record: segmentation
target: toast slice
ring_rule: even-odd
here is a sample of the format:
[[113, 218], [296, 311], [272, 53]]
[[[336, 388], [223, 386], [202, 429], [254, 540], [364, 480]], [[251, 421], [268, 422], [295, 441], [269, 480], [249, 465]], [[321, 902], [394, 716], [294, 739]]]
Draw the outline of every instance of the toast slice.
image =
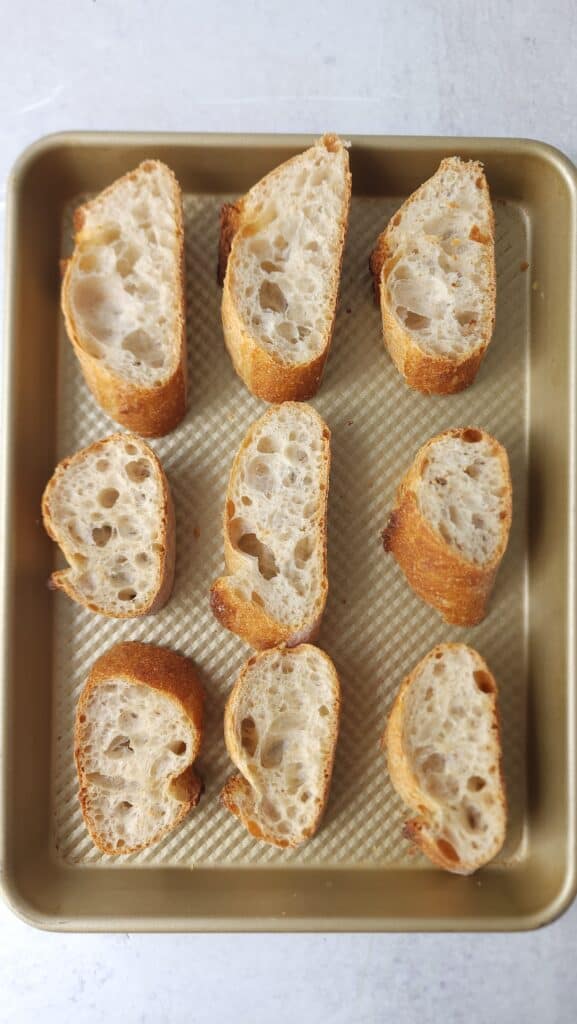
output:
[[159, 161], [146, 161], [74, 212], [75, 246], [72, 257], [64, 266], [62, 305], [67, 331], [90, 391], [107, 414], [126, 428], [144, 436], [157, 437], [172, 431], [185, 414], [187, 389], [186, 364], [184, 248], [182, 201], [179, 185], [171, 171]]
[[494, 330], [496, 283], [494, 241], [494, 220], [488, 185], [481, 164], [452, 157], [442, 161], [436, 173], [415, 191], [392, 218], [381, 236], [371, 257], [371, 266], [377, 295], [380, 299], [385, 344], [395, 365], [410, 387], [425, 393], [450, 394], [468, 387], [476, 376]]
[[315, 410], [305, 404], [284, 403], [270, 409], [250, 427], [234, 460], [227, 490], [223, 521], [225, 562], [229, 575], [217, 579], [211, 589], [211, 609], [223, 626], [237, 634], [253, 647], [261, 649], [285, 644], [292, 646], [315, 638], [319, 629], [328, 591], [326, 560], [326, 514], [330, 457], [330, 431]]
[[383, 535], [384, 549], [393, 554], [411, 586], [420, 597], [437, 609], [448, 623], [465, 626], [475, 625], [484, 618], [496, 574], [507, 546], [512, 516], [512, 488], [507, 452], [495, 438], [475, 426], [446, 431], [432, 438], [419, 451], [397, 490], [396, 502]]
[[222, 317], [225, 341], [235, 369], [253, 395], [270, 402], [309, 399], [318, 391], [332, 336], [350, 203], [351, 179], [347, 149], [336, 135], [325, 135], [311, 148], [277, 167], [234, 204], [222, 207], [219, 258], [219, 279], [223, 282]]
[[199, 800], [203, 786], [193, 767], [201, 745], [203, 722], [203, 690], [190, 660], [171, 651], [148, 644], [128, 642], [116, 645], [94, 663], [77, 706], [75, 730], [75, 757], [79, 781], [79, 799], [86, 826], [95, 845], [107, 854], [123, 854], [135, 852], [157, 842], [180, 823]]
[[404, 801], [418, 816], [406, 823], [405, 832], [436, 865], [458, 874], [470, 874], [494, 858], [504, 844], [507, 816], [506, 793], [502, 774], [500, 738], [496, 683], [483, 658], [473, 649], [463, 644], [441, 644], [428, 653], [402, 683], [391, 710], [383, 740], [392, 784]]
[[142, 439], [130, 434], [114, 434], [81, 450], [58, 465], [43, 494], [42, 503], [43, 522], [48, 535], [60, 546], [70, 568], [53, 572], [50, 585], [64, 591], [71, 599], [100, 614], [120, 618], [140, 616], [158, 611], [167, 601], [172, 590], [175, 564], [175, 526], [173, 504], [167, 479], [156, 455]]
[[250, 833], [257, 838], [280, 847], [295, 847], [307, 840], [317, 831], [328, 797], [338, 732], [340, 705], [340, 684], [334, 667], [327, 655], [314, 646], [303, 645], [295, 648], [271, 650], [251, 658], [244, 666], [229, 696], [225, 711], [225, 739], [228, 753], [241, 774], [230, 777], [222, 792], [222, 799], [228, 810], [239, 818]]

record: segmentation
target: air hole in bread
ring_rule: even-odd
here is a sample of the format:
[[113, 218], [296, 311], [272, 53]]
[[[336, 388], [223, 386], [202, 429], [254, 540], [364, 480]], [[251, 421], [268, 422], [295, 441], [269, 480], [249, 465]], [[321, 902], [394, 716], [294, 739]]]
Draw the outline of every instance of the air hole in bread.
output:
[[[479, 466], [475, 463], [470, 465], [465, 468], [465, 473], [473, 479], [478, 479], [480, 475], [481, 470]], [[503, 491], [504, 494], [504, 488]]]
[[301, 802], [306, 803], [310, 799], [310, 795], [311, 794], [306, 791], [305, 791], [300, 795]]
[[119, 497], [119, 492], [114, 488], [105, 488], [99, 492], [97, 500], [101, 506], [108, 509], [114, 506]]
[[282, 762], [284, 754], [284, 740], [281, 738], [274, 738], [266, 743], [261, 753], [261, 763], [263, 768], [268, 769], [280, 766]]
[[141, 483], [150, 476], [151, 468], [147, 460], [143, 459], [129, 461], [125, 466], [126, 473], [130, 480], [135, 483]]
[[329, 714], [329, 710], [327, 706], [322, 704], [319, 708], [319, 715], [322, 717], [327, 717]]
[[435, 752], [429, 755], [423, 763], [422, 766], [422, 770], [427, 773], [432, 772], [443, 772], [445, 769], [445, 757], [441, 754]]
[[294, 324], [288, 321], [282, 321], [276, 328], [277, 334], [286, 340], [292, 343], [296, 343], [295, 328]]
[[283, 674], [292, 674], [293, 670], [293, 664], [286, 656], [281, 664], [281, 669]]
[[482, 439], [482, 434], [480, 431], [473, 428], [469, 428], [461, 432], [461, 439], [468, 443], [479, 443]]
[[294, 444], [290, 444], [286, 446], [284, 454], [287, 460], [294, 465], [304, 465], [308, 460], [308, 454], [304, 448]]
[[161, 368], [164, 364], [164, 354], [161, 346], [159, 342], [152, 339], [148, 332], [142, 329], [138, 329], [131, 332], [125, 336], [122, 342], [122, 348], [133, 355], [138, 365], [143, 363], [147, 366], [155, 368]]
[[258, 734], [255, 722], [252, 717], [248, 716], [241, 721], [241, 744], [243, 748], [250, 757], [254, 756], [258, 743]]
[[138, 593], [132, 588], [128, 587], [120, 590], [117, 595], [119, 600], [125, 602], [129, 602], [135, 599]]
[[259, 301], [262, 309], [282, 313], [287, 309], [288, 304], [285, 296], [278, 284], [269, 280], [265, 280], [261, 285], [259, 292]]
[[436, 840], [436, 845], [440, 853], [447, 860], [456, 863], [459, 861], [459, 856], [453, 845], [445, 838], [442, 837]]
[[477, 324], [477, 314], [469, 310], [456, 313], [456, 318], [459, 324], [465, 333]]
[[260, 265], [262, 270], [266, 272], [266, 273], [281, 272], [283, 268], [277, 264], [269, 260], [263, 260]]
[[466, 805], [465, 810], [465, 818], [468, 828], [472, 831], [478, 831], [481, 829], [483, 822], [482, 816], [477, 808], [472, 805]]
[[[277, 807], [266, 797], [262, 801], [261, 808], [264, 815], [272, 821], [279, 821], [281, 814]], [[282, 826], [278, 826], [276, 831], [283, 831]], [[284, 830], [286, 832], [286, 826]]]
[[243, 505], [246, 506], [251, 506], [252, 504], [252, 499], [247, 495], [243, 495], [241, 499]]
[[270, 465], [264, 458], [253, 458], [247, 469], [247, 481], [250, 486], [263, 493], [271, 490], [273, 486], [273, 479]]
[[473, 775], [468, 778], [467, 785], [467, 789], [471, 792], [480, 792], [486, 785], [486, 780], [482, 777], [477, 775]]
[[279, 234], [276, 237], [273, 242], [274, 248], [281, 251], [285, 250], [288, 246], [288, 242], [284, 236]]
[[306, 536], [299, 539], [296, 544], [294, 550], [294, 558], [296, 567], [300, 569], [304, 567], [306, 563], [310, 558], [314, 549], [314, 540], [310, 537]]
[[482, 693], [489, 694], [493, 694], [495, 691], [494, 683], [488, 673], [482, 670], [476, 670], [473, 674], [474, 680], [477, 687]]
[[122, 789], [124, 785], [124, 779], [120, 776], [110, 776], [100, 772], [99, 771], [86, 773], [86, 780], [103, 789], [111, 792], [117, 790]]
[[485, 525], [485, 520], [482, 516], [477, 513], [472, 514], [472, 524], [475, 529], [483, 529]]
[[251, 594], [251, 601], [258, 606], [264, 608], [265, 604], [264, 601], [260, 595], [256, 590], [253, 590]]
[[277, 576], [279, 571], [272, 550], [266, 545], [261, 542], [254, 533], [247, 533], [240, 536], [237, 543], [238, 548], [246, 554], [257, 559], [259, 572], [265, 579], [269, 580]]
[[68, 521], [67, 526], [68, 532], [73, 541], [78, 544], [84, 544], [84, 539], [80, 533], [78, 524], [76, 520], [73, 519]]
[[314, 252], [318, 252], [319, 248], [318, 242], [313, 239], [304, 245], [304, 249], [308, 251]]
[[121, 800], [116, 806], [117, 810], [124, 812], [124, 813], [133, 808], [133, 804], [129, 801], [125, 800]]
[[92, 538], [96, 546], [102, 548], [106, 546], [110, 539], [112, 534], [112, 529], [110, 525], [104, 524], [106, 525], [94, 527], [92, 530]]
[[97, 471], [102, 472], [106, 472], [109, 468], [109, 464], [108, 460], [104, 459], [99, 459], [96, 463], [96, 467]]
[[123, 735], [117, 735], [110, 743], [105, 752], [109, 756], [115, 758], [119, 758], [124, 756], [128, 753], [134, 753], [129, 736]]
[[273, 453], [278, 451], [278, 444], [276, 439], [267, 435], [263, 435], [258, 441], [256, 446], [258, 451], [264, 453]]
[[186, 742], [182, 741], [174, 741], [169, 744], [169, 750], [177, 756], [181, 756], [186, 753], [187, 747]]
[[[430, 318], [421, 315], [411, 310], [406, 310], [403, 317], [399, 317], [404, 320], [404, 323], [408, 330], [417, 331], [424, 330], [430, 327]], [[397, 315], [399, 315], [400, 309], [397, 310]]]

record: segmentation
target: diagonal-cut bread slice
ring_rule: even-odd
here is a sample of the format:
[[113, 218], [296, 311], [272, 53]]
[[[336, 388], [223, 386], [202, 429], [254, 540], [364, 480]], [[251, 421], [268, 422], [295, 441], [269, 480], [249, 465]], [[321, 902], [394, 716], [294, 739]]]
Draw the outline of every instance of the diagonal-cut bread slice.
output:
[[456, 873], [470, 874], [495, 857], [504, 843], [507, 815], [506, 796], [502, 772], [496, 683], [483, 658], [473, 649], [463, 644], [441, 644], [428, 653], [402, 683], [391, 710], [383, 740], [392, 784], [404, 801], [419, 815], [406, 823], [405, 832], [436, 865]]
[[252, 658], [245, 664], [228, 699], [225, 712], [225, 740], [229, 754], [241, 774], [232, 776], [223, 789], [222, 798], [226, 807], [239, 818], [253, 836], [280, 847], [298, 846], [317, 831], [328, 797], [338, 731], [340, 707], [340, 685], [334, 666], [327, 655], [314, 646], [303, 645], [295, 648], [270, 650]]
[[223, 282], [222, 317], [225, 341], [235, 369], [251, 392], [269, 402], [310, 399], [318, 390], [332, 337], [350, 202], [351, 182], [347, 149], [338, 137], [326, 134], [313, 147], [277, 167], [234, 204], [222, 207], [218, 278]]
[[462, 390], [473, 382], [492, 336], [494, 326], [496, 284], [494, 242], [494, 219], [488, 186], [481, 164], [452, 157], [442, 161], [436, 173], [413, 193], [392, 218], [381, 236], [371, 257], [371, 266], [376, 292], [380, 299], [385, 344], [395, 365], [409, 386], [425, 393], [448, 394]]
[[190, 660], [166, 649], [135, 642], [117, 644], [94, 663], [77, 706], [75, 733], [75, 756], [80, 786], [79, 797], [82, 811], [90, 836], [97, 847], [108, 854], [124, 854], [138, 851], [158, 841], [177, 826], [198, 802], [203, 786], [193, 767], [200, 748], [203, 724], [203, 690]]
[[214, 614], [223, 625], [258, 649], [285, 644], [291, 646], [316, 638], [326, 601], [328, 586], [326, 564], [326, 513], [330, 456], [330, 430], [313, 408], [301, 403], [284, 403], [270, 409], [250, 427], [234, 460], [227, 490], [223, 521], [225, 564], [230, 575], [217, 579], [211, 589], [211, 604]]
[[69, 597], [88, 608], [104, 615], [121, 618], [145, 615], [159, 610], [169, 598], [173, 584], [175, 560], [175, 526], [172, 500], [167, 479], [156, 455], [142, 439], [130, 434], [115, 434], [93, 444], [61, 462], [46, 487], [42, 500], [43, 523], [48, 534], [60, 547], [70, 567], [52, 574], [51, 585], [64, 591]]
[[182, 200], [179, 186], [172, 172], [159, 161], [146, 161], [75, 211], [75, 247], [71, 259], [66, 263], [62, 289], [62, 307], [69, 336], [88, 386], [106, 413], [124, 427], [141, 435], [155, 437], [168, 433], [180, 422], [187, 408], [184, 255]]
[[383, 535], [384, 550], [393, 554], [415, 592], [439, 611], [447, 622], [458, 625], [474, 625], [484, 618], [497, 571], [507, 546], [512, 516], [512, 490], [508, 457], [505, 449], [495, 438], [475, 426], [447, 430], [432, 438], [420, 449], [398, 488], [394, 507]]

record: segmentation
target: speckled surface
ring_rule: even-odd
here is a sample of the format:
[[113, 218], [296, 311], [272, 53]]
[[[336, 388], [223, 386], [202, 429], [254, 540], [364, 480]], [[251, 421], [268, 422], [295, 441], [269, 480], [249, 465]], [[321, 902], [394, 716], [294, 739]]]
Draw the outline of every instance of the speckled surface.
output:
[[[25, 145], [46, 133], [74, 128], [99, 129], [282, 131], [503, 135], [539, 137], [577, 158], [574, 55], [577, 38], [577, 9], [571, 0], [531, 0], [510, 6], [495, 0], [417, 0], [413, 5], [334, 1], [328, 6], [294, 0], [289, 6], [252, 0], [206, 3], [64, 0], [46, 4], [28, 0], [4, 7], [0, 50], [0, 215], [3, 221], [5, 180], [15, 158]], [[27, 1022], [41, 1013], [43, 1021], [212, 1022], [307, 1022], [446, 1021], [569, 1024], [576, 1018], [577, 982], [573, 962], [577, 939], [577, 908], [570, 909], [560, 921], [535, 934], [487, 936], [82, 936], [41, 934], [22, 924], [0, 906], [0, 1021]]]

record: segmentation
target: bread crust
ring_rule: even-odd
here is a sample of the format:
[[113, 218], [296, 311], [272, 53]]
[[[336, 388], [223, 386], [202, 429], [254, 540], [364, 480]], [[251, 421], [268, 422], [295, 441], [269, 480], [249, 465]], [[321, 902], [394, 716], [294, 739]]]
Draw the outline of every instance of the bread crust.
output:
[[154, 464], [162, 491], [162, 518], [161, 529], [162, 545], [161, 562], [153, 598], [139, 611], [112, 612], [86, 599], [75, 587], [72, 581], [70, 568], [56, 571], [50, 575], [49, 585], [54, 589], [63, 591], [70, 598], [90, 610], [109, 617], [121, 619], [140, 617], [154, 613], [161, 609], [168, 600], [173, 588], [175, 569], [176, 533], [174, 505], [168, 481], [161, 464], [154, 451], [139, 437], [130, 434], [116, 433], [100, 440], [64, 459], [57, 466], [43, 493], [41, 504], [43, 525], [50, 538], [59, 545], [67, 561], [72, 564], [72, 553], [53, 517], [51, 506], [52, 496], [62, 477], [73, 462], [83, 461], [90, 455], [105, 451], [108, 444], [120, 441], [134, 443], [137, 448], [146, 448], [146, 455]]
[[[199, 801], [203, 787], [202, 781], [193, 768], [202, 743], [204, 692], [191, 660], [163, 647], [131, 641], [117, 644], [94, 662], [77, 705], [74, 735], [74, 753], [79, 782], [79, 801], [86, 826], [93, 842], [102, 852], [115, 855], [133, 853], [152, 845], [177, 827]], [[120, 678], [128, 682], [143, 685], [160, 692], [179, 706], [191, 723], [194, 741], [188, 767], [180, 774], [171, 778], [168, 785], [177, 785], [182, 808], [173, 823], [160, 830], [149, 842], [119, 849], [108, 844], [98, 829], [92, 816], [89, 787], [87, 783], [83, 752], [87, 737], [85, 713], [89, 698], [96, 687], [106, 683], [113, 678]]]
[[[268, 402], [304, 401], [313, 397], [319, 388], [333, 333], [351, 196], [351, 175], [347, 166], [345, 211], [339, 222], [339, 261], [332, 271], [329, 304], [334, 311], [322, 351], [311, 360], [298, 364], [286, 363], [270, 354], [261, 346], [243, 321], [234, 301], [234, 281], [235, 241], [243, 231], [250, 230], [250, 221], [245, 220], [246, 196], [222, 208], [218, 268], [219, 280], [223, 281], [222, 318], [225, 343], [236, 371], [252, 394]], [[336, 135], [324, 135], [319, 142], [332, 153], [343, 146]], [[299, 159], [302, 154], [298, 154], [269, 173], [262, 181], [272, 181], [288, 165]]]
[[[391, 301], [387, 284], [390, 273], [398, 260], [390, 237], [397, 220], [420, 197], [422, 186], [409, 197], [389, 222], [385, 230], [379, 237], [370, 258], [369, 264], [372, 275], [376, 301], [380, 301], [384, 342], [393, 362], [409, 387], [425, 394], [452, 394], [464, 390], [473, 383], [486, 352], [494, 330], [496, 301], [496, 276], [494, 246], [494, 216], [488, 187], [481, 162], [475, 165], [478, 175], [479, 187], [483, 193], [491, 233], [486, 236], [473, 232], [470, 237], [485, 246], [485, 261], [489, 276], [488, 301], [489, 314], [484, 320], [481, 340], [473, 351], [459, 358], [433, 354], [419, 347], [408, 330], [404, 328], [396, 316]], [[449, 158], [442, 161], [438, 171], [453, 163], [456, 158]]]
[[[328, 800], [339, 728], [341, 708], [340, 683], [334, 664], [325, 652], [315, 647], [315, 653], [322, 655], [326, 662], [333, 682], [336, 711], [335, 725], [331, 737], [331, 755], [324, 767], [324, 787], [320, 806], [313, 822], [303, 833], [300, 839], [285, 837], [273, 832], [257, 819], [253, 798], [254, 792], [247, 779], [241, 774], [235, 774], [228, 779], [221, 792], [221, 799], [225, 807], [238, 818], [253, 837], [280, 848], [293, 848], [299, 846], [315, 834], [325, 811]], [[225, 707], [224, 722], [225, 743], [230, 757], [237, 765], [242, 756], [242, 751], [238, 739], [240, 734], [239, 707], [242, 699], [246, 676], [256, 662], [267, 656], [267, 651], [253, 656], [244, 664], [229, 696]], [[310, 645], [303, 644], [293, 648], [293, 653], [305, 652]]]
[[[420, 786], [417, 778], [411, 768], [410, 761], [404, 750], [404, 705], [411, 685], [426, 662], [434, 657], [436, 653], [460, 649], [467, 645], [452, 643], [444, 643], [436, 646], [424, 656], [401, 683], [390, 712], [380, 746], [386, 754], [388, 770], [392, 784], [401, 798], [413, 811], [418, 812], [417, 817], [406, 821], [403, 830], [404, 836], [416, 845], [437, 866], [453, 873], [465, 875], [472, 873], [497, 854], [503, 845], [505, 834], [496, 842], [494, 850], [489, 857], [474, 863], [466, 863], [452, 857], [450, 844], [439, 846], [431, 829], [431, 820], [438, 806], [436, 801]], [[468, 651], [474, 656], [479, 670], [486, 674], [492, 687], [493, 701], [491, 726], [499, 749], [500, 804], [506, 821], [507, 813], [507, 804], [501, 752], [501, 734], [496, 681], [485, 661], [477, 651], [469, 647]]]
[[321, 527], [318, 538], [322, 553], [322, 585], [314, 616], [311, 620], [292, 623], [282, 623], [275, 619], [259, 604], [242, 596], [235, 587], [235, 574], [241, 574], [244, 563], [243, 556], [232, 542], [230, 526], [231, 520], [230, 507], [231, 497], [244, 455], [255, 433], [267, 419], [275, 415], [276, 407], [272, 406], [266, 413], [251, 425], [234, 458], [228, 483], [223, 515], [224, 558], [228, 576], [219, 577], [212, 585], [210, 593], [210, 604], [214, 615], [224, 627], [239, 636], [253, 648], [261, 650], [284, 645], [291, 647], [315, 640], [319, 632], [328, 593], [327, 550], [327, 510], [330, 461], [330, 430], [315, 410], [309, 409], [318, 419], [321, 425], [324, 446], [322, 475], [320, 483], [322, 510]]
[[[431, 438], [419, 451], [398, 487], [394, 507], [382, 536], [385, 551], [393, 554], [413, 590], [424, 600], [438, 610], [447, 623], [463, 626], [476, 625], [484, 618], [497, 571], [507, 546], [512, 516], [512, 487], [507, 453], [497, 440], [478, 427], [465, 427], [447, 430]], [[416, 488], [421, 478], [430, 448], [442, 438], [462, 436], [467, 431], [475, 431], [493, 445], [501, 463], [507, 489], [504, 500], [505, 516], [501, 521], [501, 535], [500, 542], [492, 559], [482, 564], [469, 561], [457, 552], [427, 521], [417, 505]]]
[[[177, 319], [177, 334], [173, 345], [178, 348], [178, 360], [170, 377], [159, 386], [147, 387], [130, 382], [104, 365], [103, 361], [92, 356], [83, 346], [82, 336], [74, 317], [71, 299], [71, 284], [76, 265], [80, 257], [79, 243], [82, 239], [82, 233], [89, 202], [78, 208], [74, 214], [75, 247], [72, 257], [62, 263], [64, 273], [61, 294], [61, 304], [68, 336], [78, 359], [87, 385], [98, 403], [109, 416], [127, 429], [145, 437], [159, 437], [173, 431], [186, 413], [187, 399], [186, 301], [183, 217], [181, 191], [175, 176], [169, 168], [165, 168], [172, 180], [176, 214], [176, 233], [180, 252], [179, 289], [181, 298]], [[157, 161], [146, 161], [137, 168], [118, 179], [97, 196], [92, 202], [99, 202], [125, 180], [134, 180], [142, 171], [160, 163]]]

